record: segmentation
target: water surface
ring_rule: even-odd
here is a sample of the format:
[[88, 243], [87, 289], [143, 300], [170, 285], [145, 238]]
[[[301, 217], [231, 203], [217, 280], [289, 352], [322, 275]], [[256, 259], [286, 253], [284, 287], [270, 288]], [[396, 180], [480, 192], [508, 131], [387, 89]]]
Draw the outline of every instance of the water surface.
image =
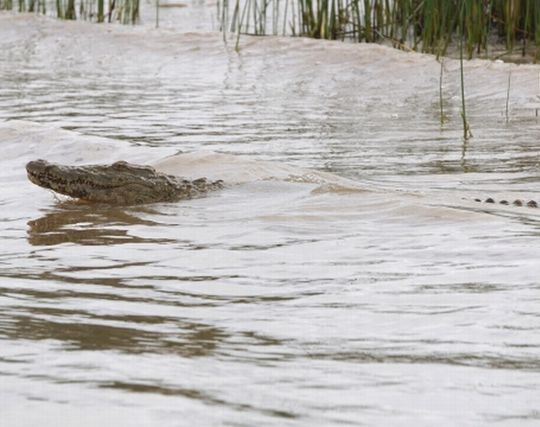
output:
[[[0, 255], [0, 422], [8, 426], [52, 425], [231, 425], [536, 425], [540, 418], [539, 265], [540, 211], [533, 209], [477, 204], [472, 198], [538, 198], [538, 120], [526, 105], [537, 98], [539, 67], [475, 61], [466, 64], [467, 99], [474, 138], [465, 143], [461, 137], [458, 63], [446, 60], [443, 92], [448, 120], [442, 129], [438, 120], [439, 65], [433, 57], [395, 51], [384, 47], [281, 38], [243, 38], [239, 54], [216, 33], [180, 33], [172, 30], [64, 23], [44, 18], [3, 14], [0, 18], [1, 250]], [[131, 207], [91, 206], [60, 198], [27, 182], [23, 164], [37, 157], [73, 164], [109, 162], [119, 159], [155, 164], [158, 169], [185, 176], [223, 178], [228, 188], [196, 200]], [[506, 86], [511, 69], [510, 120], [505, 118]]]

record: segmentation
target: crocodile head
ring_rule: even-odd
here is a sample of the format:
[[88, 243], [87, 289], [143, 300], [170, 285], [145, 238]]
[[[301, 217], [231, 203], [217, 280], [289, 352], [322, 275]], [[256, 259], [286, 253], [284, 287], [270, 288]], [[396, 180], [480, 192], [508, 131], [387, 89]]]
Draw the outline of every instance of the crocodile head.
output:
[[48, 162], [44, 160], [29, 161], [26, 166], [27, 174], [30, 181], [39, 186], [50, 189], [62, 194], [88, 201], [115, 204], [137, 204], [177, 200], [182, 197], [181, 190], [184, 189], [184, 196], [190, 196], [190, 182], [176, 177], [158, 172], [149, 166], [132, 164], [124, 161], [119, 161], [109, 165], [68, 166]]

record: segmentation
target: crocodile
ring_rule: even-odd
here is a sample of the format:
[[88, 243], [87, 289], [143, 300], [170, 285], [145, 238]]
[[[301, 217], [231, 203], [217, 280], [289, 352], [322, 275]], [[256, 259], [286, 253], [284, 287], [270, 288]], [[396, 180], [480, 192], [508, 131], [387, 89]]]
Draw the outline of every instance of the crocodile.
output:
[[[29, 162], [26, 166], [28, 178], [32, 183], [59, 193], [86, 201], [111, 204], [126, 205], [176, 201], [200, 196], [209, 191], [221, 189], [225, 186], [222, 180], [210, 181], [205, 178], [190, 180], [156, 171], [152, 166], [142, 165], [119, 161], [109, 165], [96, 165], [70, 166], [53, 163], [40, 159]], [[517, 199], [512, 202], [501, 200], [497, 203], [504, 205], [525, 206], [531, 208], [537, 208], [539, 204], [535, 200], [525, 201]], [[498, 202], [490, 197], [484, 200], [477, 198], [473, 201], [493, 204]]]
[[202, 195], [210, 191], [223, 188], [224, 184], [221, 180], [211, 181], [206, 178], [190, 180], [156, 171], [153, 167], [120, 161], [110, 164], [85, 165], [81, 166], [70, 166], [48, 162], [39, 158], [26, 164], [27, 177], [34, 184], [74, 198], [80, 199], [84, 201], [120, 205], [127, 205], [177, 201], [183, 199], [188, 199]]

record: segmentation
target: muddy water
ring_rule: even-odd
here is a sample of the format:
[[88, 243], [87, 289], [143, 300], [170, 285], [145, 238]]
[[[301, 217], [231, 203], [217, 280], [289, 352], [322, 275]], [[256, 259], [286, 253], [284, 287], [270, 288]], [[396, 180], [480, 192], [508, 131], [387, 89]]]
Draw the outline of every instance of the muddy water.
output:
[[[537, 99], [539, 67], [473, 61], [466, 66], [468, 105], [474, 138], [465, 144], [460, 137], [458, 63], [446, 61], [443, 92], [448, 120], [442, 130], [438, 122], [439, 64], [431, 57], [397, 52], [383, 47], [276, 38], [243, 38], [240, 53], [224, 46], [218, 33], [180, 34], [173, 31], [63, 23], [40, 18], [0, 15], [1, 254], [0, 258], [0, 424], [12, 426], [101, 425], [151, 426], [230, 425], [536, 425], [540, 418], [540, 327], [539, 306], [540, 210], [474, 203], [473, 197], [538, 198], [538, 122], [529, 104]], [[56, 197], [26, 181], [24, 163], [37, 157], [74, 164], [107, 162], [122, 159], [154, 164], [158, 169], [184, 176], [222, 178], [229, 184], [224, 190], [196, 200], [131, 207], [91, 206]], [[509, 121], [505, 120], [506, 84], [511, 70]]]

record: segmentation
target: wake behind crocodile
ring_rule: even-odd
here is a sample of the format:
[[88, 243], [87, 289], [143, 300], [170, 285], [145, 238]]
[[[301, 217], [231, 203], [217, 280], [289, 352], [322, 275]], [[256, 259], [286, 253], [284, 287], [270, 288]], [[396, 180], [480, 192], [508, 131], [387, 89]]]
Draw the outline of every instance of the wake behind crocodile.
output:
[[[149, 169], [185, 184], [194, 190], [182, 189], [178, 197], [161, 196], [156, 194], [149, 198], [119, 203], [126, 204], [171, 201], [206, 194], [225, 187], [225, 192], [239, 185], [251, 198], [256, 191], [263, 197], [282, 198], [284, 193], [294, 194], [305, 208], [309, 205], [305, 200], [309, 195], [313, 201], [318, 196], [328, 195], [353, 197], [353, 203], [348, 202], [350, 213], [370, 212], [374, 213], [391, 212], [396, 215], [450, 219], [471, 218], [485, 211], [524, 214], [518, 207], [536, 207], [536, 203], [524, 195], [497, 196], [496, 201], [503, 202], [495, 207], [495, 200], [491, 194], [478, 196], [453, 192], [447, 193], [389, 189], [367, 182], [362, 182], [322, 171], [310, 170], [271, 161], [257, 160], [238, 155], [205, 151], [186, 153], [171, 153], [171, 149], [152, 149], [133, 146], [121, 141], [82, 135], [72, 132], [27, 122], [12, 121], [1, 124], [0, 135], [16, 144], [28, 146], [33, 160], [37, 152], [42, 157], [68, 165], [71, 169], [90, 163], [95, 168], [100, 168], [100, 175], [104, 163], [117, 162], [112, 166], [125, 164], [125, 160], [136, 163], [145, 161], [145, 165], [135, 166], [141, 170]], [[345, 201], [341, 199], [329, 203], [332, 208]], [[97, 197], [85, 197], [90, 200], [108, 202]], [[79, 193], [64, 193], [77, 198]], [[193, 186], [192, 183], [201, 183], [202, 187]], [[113, 202], [124, 199], [116, 197]], [[21, 161], [26, 156], [17, 156]], [[85, 171], [89, 166], [82, 167]], [[480, 201], [482, 206], [476, 205]], [[284, 208], [291, 208], [285, 204]]]
[[366, 186], [354, 180], [345, 178], [331, 173], [304, 169], [293, 166], [270, 161], [256, 160], [244, 156], [206, 151], [183, 153], [171, 148], [150, 148], [133, 146], [126, 142], [102, 137], [82, 135], [51, 126], [41, 125], [32, 122], [12, 120], [0, 123], [0, 139], [5, 144], [9, 141], [14, 151], [13, 160], [19, 160], [18, 165], [39, 158], [58, 163], [73, 165], [108, 163], [123, 160], [139, 164], [144, 163], [153, 167], [156, 171], [175, 176], [190, 178], [205, 177], [210, 180], [221, 180], [232, 185], [264, 180], [284, 181], [319, 185], [328, 188], [347, 191], [367, 191]]
[[[389, 189], [368, 181], [362, 182], [322, 171], [312, 170], [272, 161], [259, 160], [239, 155], [206, 151], [179, 153], [169, 148], [153, 148], [133, 146], [125, 142], [85, 135], [28, 122], [12, 121], [0, 124], [0, 137], [11, 141], [17, 148], [26, 147], [27, 151], [13, 160], [18, 174], [24, 171], [25, 160], [31, 161], [38, 157], [71, 166], [98, 165], [127, 161], [144, 165], [139, 168], [150, 167], [159, 174], [164, 174], [185, 183], [203, 182], [203, 191], [182, 189], [178, 198], [159, 197], [141, 202], [170, 201], [197, 196], [221, 197], [226, 209], [229, 197], [257, 198], [259, 204], [265, 205], [264, 199], [268, 198], [275, 205], [270, 212], [300, 218], [334, 218], [337, 213], [351, 216], [374, 215], [385, 215], [390, 218], [410, 218], [414, 222], [428, 219], [449, 221], [460, 220], [474, 221], [485, 220], [485, 212], [507, 215], [532, 215], [534, 210], [525, 207], [529, 203], [528, 194], [494, 196], [498, 201], [523, 199], [522, 207], [489, 203], [493, 200], [493, 195], [462, 194], [458, 192], [428, 192], [412, 189]], [[268, 213], [263, 210], [256, 214], [263, 217]], [[213, 194], [222, 187], [224, 194]], [[482, 203], [474, 202], [480, 196]], [[220, 184], [206, 185], [213, 182]]]

